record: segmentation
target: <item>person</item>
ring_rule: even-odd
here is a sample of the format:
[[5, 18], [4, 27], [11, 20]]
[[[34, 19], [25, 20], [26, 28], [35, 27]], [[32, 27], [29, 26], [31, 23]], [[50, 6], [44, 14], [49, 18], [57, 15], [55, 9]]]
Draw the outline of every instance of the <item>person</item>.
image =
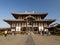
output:
[[5, 38], [7, 35], [7, 30], [5, 30]]
[[44, 31], [42, 31], [42, 37], [44, 35]]

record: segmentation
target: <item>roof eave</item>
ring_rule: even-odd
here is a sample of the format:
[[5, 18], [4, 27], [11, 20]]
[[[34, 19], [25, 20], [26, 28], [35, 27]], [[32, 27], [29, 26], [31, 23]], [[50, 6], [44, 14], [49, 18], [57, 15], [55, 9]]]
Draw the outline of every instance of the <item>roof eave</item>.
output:
[[42, 14], [38, 13], [34, 14], [29, 14], [17, 13], [10, 13], [14, 16], [13, 17], [17, 19], [16, 14], [17, 16], [22, 15], [44, 15], [43, 18], [44, 18], [49, 14], [47, 13], [40, 13]]
[[2, 20], [6, 22], [9, 24], [10, 26], [11, 24], [11, 23], [4, 19]]

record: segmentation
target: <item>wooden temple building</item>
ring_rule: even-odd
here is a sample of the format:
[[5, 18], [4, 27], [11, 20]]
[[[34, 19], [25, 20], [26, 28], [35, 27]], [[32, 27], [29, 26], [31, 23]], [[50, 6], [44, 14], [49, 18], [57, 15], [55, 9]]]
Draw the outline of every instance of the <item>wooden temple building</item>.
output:
[[54, 23], [56, 24], [52, 24], [48, 29], [51, 34], [56, 34], [60, 35], [60, 24], [58, 23]]
[[12, 15], [15, 19], [4, 19], [5, 23], [6, 22], [11, 26], [8, 28], [0, 28], [0, 32], [8, 31], [6, 32], [10, 33], [14, 32], [15, 33], [25, 34], [31, 32], [35, 34], [41, 34], [42, 31], [49, 32], [48, 28], [50, 24], [54, 22], [56, 20], [54, 19], [45, 19], [45, 18], [48, 14], [49, 13], [44, 13], [30, 12], [24, 12], [20, 13], [11, 13]]

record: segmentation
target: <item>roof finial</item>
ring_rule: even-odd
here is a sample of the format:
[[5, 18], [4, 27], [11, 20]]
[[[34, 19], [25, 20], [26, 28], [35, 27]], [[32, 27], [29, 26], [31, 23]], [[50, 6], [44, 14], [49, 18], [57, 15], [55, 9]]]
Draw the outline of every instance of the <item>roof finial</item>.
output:
[[24, 12], [27, 13], [27, 11]]
[[32, 11], [33, 13], [35, 12], [33, 11]]

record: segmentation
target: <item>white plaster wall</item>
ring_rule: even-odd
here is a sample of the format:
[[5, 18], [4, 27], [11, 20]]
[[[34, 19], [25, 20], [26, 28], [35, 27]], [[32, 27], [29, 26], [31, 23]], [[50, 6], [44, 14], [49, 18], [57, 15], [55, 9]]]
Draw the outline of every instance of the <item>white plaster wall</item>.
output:
[[11, 31], [15, 31], [15, 29], [11, 29]]
[[46, 32], [48, 32], [48, 29], [43, 30]]
[[45, 28], [43, 26], [39, 26], [39, 31], [41, 31]]
[[21, 23], [17, 23], [16, 26], [16, 31], [21, 31]]
[[21, 31], [21, 27], [20, 26], [16, 26], [16, 31]]

